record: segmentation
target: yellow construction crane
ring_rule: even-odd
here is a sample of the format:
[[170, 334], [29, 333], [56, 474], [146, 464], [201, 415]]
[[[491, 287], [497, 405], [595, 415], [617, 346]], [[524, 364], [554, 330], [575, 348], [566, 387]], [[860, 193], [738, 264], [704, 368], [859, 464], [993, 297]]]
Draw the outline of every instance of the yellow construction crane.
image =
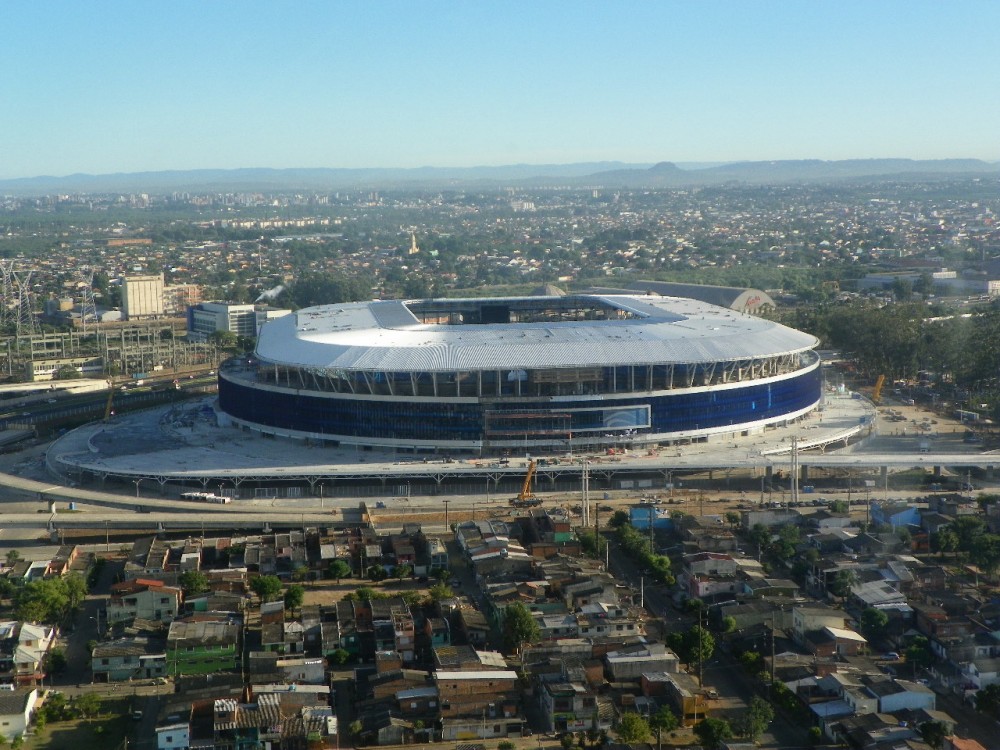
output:
[[532, 488], [532, 482], [536, 472], [537, 462], [533, 459], [529, 461], [527, 472], [524, 478], [521, 490], [516, 497], [509, 502], [515, 507], [530, 507], [540, 505], [541, 501], [535, 497]]
[[112, 414], [113, 399], [115, 391], [113, 380], [108, 380], [108, 388], [109, 390], [104, 413], [103, 421], [107, 422]]
[[872, 396], [872, 400], [876, 405], [880, 403], [881, 394], [885, 381], [885, 375], [880, 373], [875, 384]]

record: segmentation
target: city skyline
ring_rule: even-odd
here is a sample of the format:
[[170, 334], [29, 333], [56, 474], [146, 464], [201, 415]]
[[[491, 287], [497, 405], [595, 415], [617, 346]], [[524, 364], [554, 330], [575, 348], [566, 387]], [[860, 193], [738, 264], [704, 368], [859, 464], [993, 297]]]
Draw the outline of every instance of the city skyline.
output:
[[7, 38], [0, 57], [9, 116], [0, 123], [0, 179], [192, 169], [461, 167], [615, 161], [630, 163], [883, 158], [999, 160], [994, 134], [1000, 129], [1000, 104], [990, 95], [1000, 59], [990, 36], [1000, 8], [984, 1], [944, 6], [931, 2], [841, 3], [831, 7], [787, 2], [692, 4], [512, 3], [502, 7], [421, 3], [172, 4], [168, 7], [110, 3], [99, 16], [90, 7], [59, 2], [6, 7]]

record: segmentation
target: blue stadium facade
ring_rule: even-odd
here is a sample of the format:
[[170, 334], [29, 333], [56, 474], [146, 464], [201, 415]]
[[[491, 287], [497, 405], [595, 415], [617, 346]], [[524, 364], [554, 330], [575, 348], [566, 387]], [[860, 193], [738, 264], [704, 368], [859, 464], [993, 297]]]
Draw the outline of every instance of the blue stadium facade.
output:
[[555, 451], [650, 445], [758, 430], [802, 416], [817, 406], [823, 389], [814, 337], [762, 319], [688, 299], [668, 297], [577, 295], [548, 297], [371, 302], [310, 308], [265, 324], [253, 360], [222, 369], [219, 376], [220, 407], [235, 423], [265, 433], [329, 442], [413, 450], [497, 454], [508, 450]]

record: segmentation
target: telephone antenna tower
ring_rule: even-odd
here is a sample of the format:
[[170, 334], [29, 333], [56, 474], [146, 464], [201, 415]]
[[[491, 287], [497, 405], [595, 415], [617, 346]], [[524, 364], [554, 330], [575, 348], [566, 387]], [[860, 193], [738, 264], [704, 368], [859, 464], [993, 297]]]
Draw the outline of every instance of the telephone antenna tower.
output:
[[33, 300], [30, 281], [35, 270], [14, 271], [12, 268], [11, 273], [16, 301], [16, 335], [19, 339], [24, 336], [30, 336], [38, 332], [37, 320], [33, 307]]
[[93, 285], [94, 273], [81, 270], [80, 276], [82, 285], [81, 308], [81, 317], [82, 331], [86, 334], [88, 330], [88, 324], [92, 323], [96, 324], [98, 320]]
[[14, 291], [13, 274], [13, 261], [0, 261], [0, 327], [4, 330], [14, 330], [17, 317], [17, 299]]

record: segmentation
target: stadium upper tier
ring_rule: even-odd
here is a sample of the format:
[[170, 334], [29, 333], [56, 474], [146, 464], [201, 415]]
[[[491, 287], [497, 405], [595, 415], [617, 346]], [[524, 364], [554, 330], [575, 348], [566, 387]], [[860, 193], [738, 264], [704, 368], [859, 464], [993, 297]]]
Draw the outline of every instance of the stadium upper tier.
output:
[[246, 426], [272, 433], [365, 444], [467, 450], [613, 444], [626, 434], [631, 442], [648, 443], [752, 428], [800, 416], [819, 402], [820, 384], [814, 337], [769, 321], [691, 299], [648, 296], [577, 296], [369, 302], [313, 307], [267, 323], [261, 330], [254, 362], [244, 369], [229, 368], [220, 373], [220, 403], [224, 411]]

